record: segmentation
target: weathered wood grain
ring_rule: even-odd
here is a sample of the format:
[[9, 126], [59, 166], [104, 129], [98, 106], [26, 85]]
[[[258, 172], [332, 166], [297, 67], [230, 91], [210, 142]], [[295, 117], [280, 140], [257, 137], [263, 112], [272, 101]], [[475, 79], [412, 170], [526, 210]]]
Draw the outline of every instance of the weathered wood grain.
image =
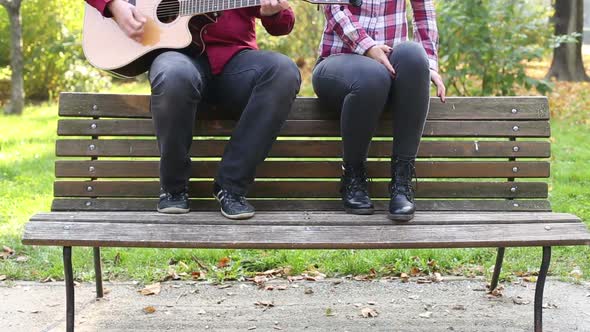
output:
[[[417, 187], [416, 197], [421, 198], [547, 198], [547, 183], [542, 182], [436, 182], [420, 181]], [[59, 197], [158, 197], [160, 185], [158, 181], [56, 181], [54, 185], [54, 196]], [[297, 197], [324, 198], [339, 197], [339, 181], [260, 181], [255, 183], [247, 196], [252, 197], [268, 197], [293, 198]], [[194, 181], [189, 183], [189, 192], [192, 197], [212, 197], [212, 182], [206, 181]], [[370, 190], [374, 197], [389, 197], [388, 182], [372, 182]]]
[[[418, 178], [504, 178], [508, 177], [521, 178], [541, 178], [549, 176], [549, 163], [536, 161], [528, 162], [474, 162], [470, 161], [462, 162], [420, 161], [415, 164]], [[66, 161], [56, 161], [55, 174], [58, 178], [72, 177], [115, 178], [159, 178], [159, 161]], [[300, 162], [294, 161], [267, 161], [258, 166], [256, 174], [258, 178], [338, 178], [342, 175], [341, 162], [329, 161]], [[196, 178], [211, 178], [216, 176], [219, 162], [215, 161], [193, 161], [191, 177]], [[390, 161], [377, 162], [367, 162], [369, 176], [373, 178], [391, 178]]]
[[469, 225], [401, 225], [375, 226], [303, 226], [211, 225], [163, 224], [157, 223], [136, 225], [129, 223], [72, 222], [44, 222], [30, 222], [26, 224], [23, 239], [23, 244], [70, 246], [94, 246], [189, 248], [246, 248], [269, 249], [372, 249], [417, 248], [511, 247], [518, 246], [590, 245], [590, 234], [583, 223], [568, 223]]
[[[548, 121], [475, 121], [461, 120], [447, 121], [434, 120], [426, 122], [422, 137], [550, 137], [549, 125]], [[147, 119], [118, 119], [110, 120], [58, 120], [58, 136], [154, 136], [154, 129], [152, 121]], [[340, 120], [287, 120], [281, 129], [280, 136], [320, 136], [333, 137], [340, 136]], [[205, 120], [196, 122], [192, 135], [201, 136], [230, 136], [235, 126], [235, 121], [223, 120]], [[389, 136], [393, 134], [392, 124], [385, 122], [380, 122], [376, 129], [375, 136]]]
[[[500, 119], [547, 120], [549, 116], [549, 109], [546, 97], [531, 96], [533, 97], [448, 97], [445, 104], [441, 103], [437, 97], [431, 97], [428, 119], [433, 120], [451, 120]], [[149, 95], [107, 94], [85, 93], [61, 93], [60, 97], [59, 112], [60, 116], [89, 117], [134, 118], [152, 118], [149, 109]], [[313, 120], [334, 119], [338, 118], [338, 113], [322, 107], [316, 98], [301, 97], [296, 99], [289, 116], [291, 120]], [[203, 105], [198, 114], [199, 118], [225, 120], [234, 118], [238, 110], [225, 109], [208, 105]], [[390, 119], [392, 114], [385, 111], [383, 118]]]
[[[513, 158], [527, 158], [532, 157], [545, 158], [550, 156], [550, 143], [545, 141], [534, 142], [526, 141], [519, 142], [497, 141], [423, 141], [419, 147], [418, 156], [424, 158], [496, 158], [500, 157]], [[68, 139], [56, 141], [56, 155], [62, 157], [88, 156], [93, 157], [159, 157], [157, 145], [155, 140], [122, 139], [94, 140]], [[274, 143], [269, 155], [271, 157], [341, 157], [342, 149], [340, 141], [320, 141], [316, 140], [300, 141], [286, 141], [281, 140]], [[194, 140], [190, 152], [192, 157], [220, 157], [223, 153], [227, 140]], [[383, 141], [373, 141], [369, 151], [369, 157], [391, 157], [392, 143]]]

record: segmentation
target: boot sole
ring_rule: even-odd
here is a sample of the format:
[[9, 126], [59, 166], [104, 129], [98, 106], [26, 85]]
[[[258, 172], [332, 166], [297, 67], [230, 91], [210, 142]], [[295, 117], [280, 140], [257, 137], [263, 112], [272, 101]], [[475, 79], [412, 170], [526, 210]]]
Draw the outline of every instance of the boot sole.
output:
[[157, 210], [159, 213], [168, 214], [184, 214], [189, 212], [190, 210], [191, 209], [186, 209], [174, 207], [169, 207], [171, 208], [165, 208], [163, 209], [157, 208]]
[[345, 208], [345, 212], [348, 214], [361, 215], [370, 215], [374, 214], [374, 209], [355, 209]]
[[388, 214], [388, 218], [393, 221], [403, 221], [407, 222], [411, 221], [414, 217], [414, 214], [409, 215], [405, 214], [390, 214], [392, 213]]
[[[254, 212], [250, 212], [233, 215], [228, 214], [223, 211], [223, 209], [220, 209], [221, 214], [225, 217], [232, 220], [240, 220], [252, 218], [255, 214], [255, 210]], [[213, 195], [213, 196], [220, 204], [220, 201], [216, 195]]]

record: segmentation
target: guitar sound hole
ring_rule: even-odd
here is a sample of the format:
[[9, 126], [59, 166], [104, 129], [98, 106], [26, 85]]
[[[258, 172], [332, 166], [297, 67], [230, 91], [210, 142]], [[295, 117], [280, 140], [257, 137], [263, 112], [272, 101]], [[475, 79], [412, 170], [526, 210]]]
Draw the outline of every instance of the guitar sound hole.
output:
[[159, 21], [163, 23], [170, 23], [176, 20], [179, 16], [180, 6], [179, 1], [175, 0], [164, 0], [159, 3], [157, 9], [156, 14]]

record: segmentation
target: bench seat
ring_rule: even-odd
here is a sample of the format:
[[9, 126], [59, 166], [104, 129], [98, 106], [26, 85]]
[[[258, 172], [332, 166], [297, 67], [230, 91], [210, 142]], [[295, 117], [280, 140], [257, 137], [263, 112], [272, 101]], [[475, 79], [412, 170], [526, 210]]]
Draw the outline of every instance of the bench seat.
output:
[[113, 212], [109, 213], [91, 212], [59, 212], [35, 215], [26, 227], [22, 243], [60, 246], [125, 247], [292, 249], [366, 249], [433, 248], [506, 247], [572, 245], [590, 245], [590, 233], [580, 219], [571, 214], [543, 212], [472, 213], [458, 212], [418, 212], [411, 223], [393, 223], [383, 214], [364, 216], [349, 215], [341, 212], [313, 212], [287, 211], [283, 212], [259, 212], [254, 219], [237, 221], [224, 218], [217, 212], [195, 212], [183, 215], [166, 215], [150, 212]]
[[341, 167], [340, 119], [337, 113], [324, 110], [315, 98], [298, 98], [267, 159], [257, 168], [256, 181], [247, 195], [258, 211], [253, 219], [238, 221], [225, 219], [219, 212], [219, 206], [211, 197], [212, 182], [227, 141], [236, 122], [236, 112], [206, 105], [198, 110], [190, 154], [193, 161], [189, 188], [191, 213], [183, 215], [164, 215], [155, 212], [159, 190], [158, 151], [149, 110], [149, 96], [82, 93], [63, 93], [60, 98], [54, 191], [53, 212], [35, 214], [24, 228], [23, 244], [63, 246], [68, 332], [74, 329], [74, 277], [72, 263], [72, 246], [94, 247], [97, 298], [103, 296], [100, 247], [300, 249], [384, 249], [496, 247], [498, 252], [489, 291], [497, 288], [506, 247], [543, 247], [543, 253], [535, 292], [534, 323], [536, 332], [542, 331], [543, 289], [549, 266], [552, 246], [590, 245], [590, 233], [584, 223], [575, 215], [553, 212], [548, 199], [551, 149], [548, 101], [545, 97], [450, 97], [445, 104], [433, 97], [416, 163], [417, 182], [417, 212], [412, 223], [395, 223], [386, 218], [392, 142], [392, 113], [384, 112], [369, 151], [368, 172], [372, 179], [370, 190], [378, 212], [369, 216], [343, 214], [338, 192]]

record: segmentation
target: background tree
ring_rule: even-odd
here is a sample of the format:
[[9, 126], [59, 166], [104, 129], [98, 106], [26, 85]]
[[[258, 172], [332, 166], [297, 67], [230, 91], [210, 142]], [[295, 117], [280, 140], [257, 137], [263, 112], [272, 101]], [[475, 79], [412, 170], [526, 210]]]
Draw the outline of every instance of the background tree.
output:
[[6, 108], [4, 113], [11, 114], [22, 114], [24, 106], [24, 97], [25, 99], [23, 72], [23, 48], [22, 37], [21, 14], [21, 4], [22, 0], [0, 0], [0, 4], [6, 8], [9, 17], [10, 25], [11, 44], [10, 51], [11, 81], [11, 97], [10, 102]]
[[555, 36], [576, 33], [577, 43], [564, 43], [555, 49], [552, 63], [546, 78], [554, 77], [560, 81], [586, 81], [590, 80], [585, 71], [582, 58], [583, 19], [583, 0], [556, 0], [554, 4], [555, 12], [553, 19], [555, 27]]

